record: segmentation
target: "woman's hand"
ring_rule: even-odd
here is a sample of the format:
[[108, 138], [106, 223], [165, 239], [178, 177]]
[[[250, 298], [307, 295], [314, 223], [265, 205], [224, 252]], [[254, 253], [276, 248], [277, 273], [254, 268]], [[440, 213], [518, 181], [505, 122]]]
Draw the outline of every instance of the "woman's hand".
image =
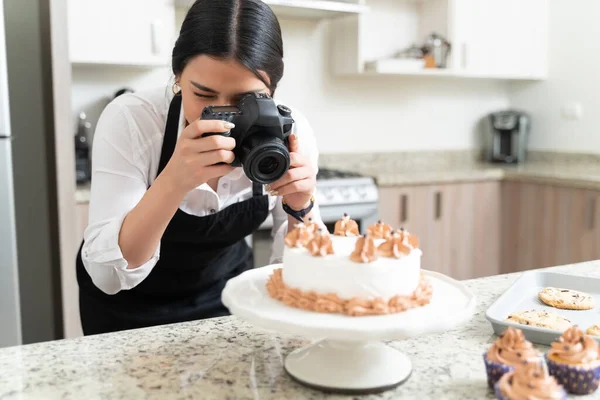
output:
[[294, 210], [301, 210], [309, 206], [311, 197], [313, 195], [316, 184], [316, 174], [307, 157], [299, 153], [298, 139], [296, 135], [292, 134], [289, 138], [290, 164], [290, 168], [282, 178], [266, 187], [270, 194], [276, 196], [282, 196], [285, 203]]
[[[214, 135], [202, 137], [207, 132], [227, 132], [235, 126], [229, 122], [218, 120], [196, 120], [185, 128], [181, 134], [170, 160], [161, 175], [166, 178], [179, 194], [184, 194], [196, 187], [214, 178], [223, 177], [235, 168], [229, 165], [235, 158], [233, 151], [236, 142], [233, 138], [220, 135]], [[217, 165], [219, 163], [227, 163]]]

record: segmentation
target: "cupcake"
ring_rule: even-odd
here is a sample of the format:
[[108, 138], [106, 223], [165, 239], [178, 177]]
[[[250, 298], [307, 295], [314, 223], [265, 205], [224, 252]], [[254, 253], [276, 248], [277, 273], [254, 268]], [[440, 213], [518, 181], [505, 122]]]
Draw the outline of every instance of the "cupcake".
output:
[[497, 339], [483, 356], [487, 374], [488, 384], [492, 389], [495, 383], [506, 373], [513, 370], [515, 366], [520, 364], [526, 360], [539, 358], [539, 355], [533, 347], [532, 343], [526, 340], [521, 330], [517, 328], [508, 327], [502, 335]]
[[551, 348], [546, 355], [550, 374], [556, 378], [559, 383], [563, 385], [568, 392], [574, 394], [589, 394], [597, 390], [600, 382], [600, 371], [599, 348], [597, 341], [590, 336], [585, 334], [581, 329], [576, 326], [572, 326], [565, 331], [559, 339], [551, 344]]
[[494, 387], [497, 399], [500, 400], [526, 400], [535, 399], [562, 400], [568, 397], [563, 387], [551, 376], [544, 360], [540, 358], [528, 360], [519, 364], [511, 371], [503, 375]]

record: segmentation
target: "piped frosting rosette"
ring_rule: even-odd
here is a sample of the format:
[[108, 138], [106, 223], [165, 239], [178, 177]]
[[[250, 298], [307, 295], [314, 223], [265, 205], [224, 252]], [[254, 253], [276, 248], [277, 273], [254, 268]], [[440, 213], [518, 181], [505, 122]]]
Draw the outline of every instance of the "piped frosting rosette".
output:
[[541, 358], [539, 353], [535, 350], [531, 342], [527, 341], [521, 330], [517, 328], [508, 327], [505, 332], [496, 339], [496, 340], [483, 355], [487, 375], [487, 379], [489, 387], [493, 387], [496, 382], [506, 373], [512, 371], [516, 365], [520, 364], [528, 360]]
[[562, 400], [568, 397], [563, 387], [550, 375], [543, 357], [526, 361], [516, 365], [514, 369], [503, 375], [494, 387], [497, 399], [502, 400]]
[[347, 213], [344, 213], [342, 218], [335, 223], [334, 230], [334, 235], [339, 236], [360, 236], [360, 234], [357, 222], [351, 219]]
[[572, 326], [565, 331], [558, 340], [551, 344], [551, 348], [546, 355], [550, 374], [556, 378], [558, 382], [562, 384], [569, 393], [582, 395], [592, 393], [597, 390], [600, 383], [600, 371], [599, 348], [598, 344], [595, 339], [584, 333], [578, 326]]

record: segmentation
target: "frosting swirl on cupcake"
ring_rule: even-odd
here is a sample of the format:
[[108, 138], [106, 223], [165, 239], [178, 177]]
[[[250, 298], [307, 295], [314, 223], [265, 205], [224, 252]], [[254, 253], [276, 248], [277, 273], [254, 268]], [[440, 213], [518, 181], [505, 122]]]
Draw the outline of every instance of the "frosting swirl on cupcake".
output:
[[513, 327], [508, 327], [504, 333], [492, 344], [487, 353], [488, 360], [501, 364], [515, 366], [529, 359], [539, 358], [539, 355], [534, 348], [531, 342], [527, 341], [521, 330]]
[[498, 387], [501, 392], [507, 399], [514, 400], [542, 400], [547, 399], [552, 400], [565, 398], [565, 393], [563, 387], [557, 383], [554, 377], [550, 376], [545, 363], [541, 358], [535, 361], [525, 362], [517, 365], [514, 370], [503, 375], [498, 383]]
[[334, 235], [341, 236], [358, 236], [360, 235], [358, 226], [357, 222], [351, 219], [348, 214], [344, 213], [342, 219], [338, 220], [335, 224], [334, 231]]
[[558, 340], [551, 344], [551, 348], [548, 353], [548, 357], [555, 361], [573, 364], [586, 364], [598, 361], [599, 357], [599, 346], [595, 339], [585, 334], [581, 329], [576, 326], [572, 326], [565, 331]]
[[302, 247], [306, 246], [313, 237], [312, 233], [304, 223], [297, 223], [292, 231], [287, 234], [284, 239], [284, 243], [289, 247]]
[[334, 254], [332, 243], [328, 232], [323, 231], [323, 229], [319, 229], [314, 236], [311, 241], [307, 244], [307, 248], [313, 256], [325, 256], [329, 254]]
[[393, 231], [392, 226], [383, 222], [380, 220], [368, 227], [367, 232], [375, 239], [385, 239], [389, 237]]
[[369, 263], [374, 261], [377, 259], [376, 248], [373, 238], [367, 234], [365, 234], [357, 240], [354, 250], [350, 256], [350, 259], [355, 262], [362, 263]]

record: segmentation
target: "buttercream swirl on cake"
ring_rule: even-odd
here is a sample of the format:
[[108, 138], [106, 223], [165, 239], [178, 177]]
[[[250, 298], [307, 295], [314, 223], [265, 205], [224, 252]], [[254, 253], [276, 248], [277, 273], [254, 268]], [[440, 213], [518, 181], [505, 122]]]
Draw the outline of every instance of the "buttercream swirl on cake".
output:
[[368, 227], [367, 232], [375, 239], [386, 239], [392, 234], [393, 230], [392, 226], [383, 222], [380, 220]]
[[551, 348], [548, 353], [548, 357], [552, 360], [571, 364], [584, 364], [598, 362], [599, 356], [599, 346], [596, 340], [584, 333], [581, 329], [576, 326], [572, 326], [565, 331], [558, 340], [551, 344]]
[[319, 229], [314, 236], [306, 246], [310, 253], [314, 256], [325, 256], [329, 254], [334, 254], [332, 242], [328, 232], [324, 232], [323, 229]]
[[549, 375], [545, 362], [541, 358], [518, 364], [513, 371], [508, 372], [502, 376], [498, 383], [500, 391], [507, 399], [516, 400], [547, 399], [564, 399], [564, 389], [557, 382], [554, 377]]
[[369, 234], [365, 234], [357, 240], [354, 250], [350, 256], [350, 259], [355, 262], [362, 263], [369, 263], [375, 261], [377, 258], [377, 249], [373, 239]]
[[313, 237], [312, 233], [309, 229], [304, 223], [300, 222], [295, 225], [294, 229], [287, 234], [284, 239], [284, 243], [289, 247], [305, 247], [310, 241]]
[[360, 236], [359, 230], [357, 222], [351, 219], [348, 214], [344, 213], [343, 218], [339, 220], [335, 223], [334, 230], [334, 235], [339, 236]]
[[311, 291], [304, 291], [287, 286], [283, 280], [281, 267], [273, 271], [266, 285], [270, 296], [289, 306], [311, 311], [326, 313], [336, 313], [354, 316], [381, 315], [401, 312], [428, 304], [432, 296], [432, 286], [422, 273], [419, 284], [411, 296], [395, 296], [387, 301], [381, 298], [369, 299], [357, 298], [343, 299], [333, 293], [322, 294]]
[[307, 222], [304, 223], [309, 233], [313, 234], [320, 229], [319, 225], [313, 221], [311, 217], [309, 217]]
[[[410, 236], [407, 231], [402, 231], [398, 232], [392, 231], [390, 235], [386, 241], [379, 246], [377, 250], [379, 255], [383, 257], [400, 258], [409, 255], [411, 251], [415, 248], [411, 242]], [[416, 242], [413, 238], [412, 242], [418, 244], [418, 238]]]

